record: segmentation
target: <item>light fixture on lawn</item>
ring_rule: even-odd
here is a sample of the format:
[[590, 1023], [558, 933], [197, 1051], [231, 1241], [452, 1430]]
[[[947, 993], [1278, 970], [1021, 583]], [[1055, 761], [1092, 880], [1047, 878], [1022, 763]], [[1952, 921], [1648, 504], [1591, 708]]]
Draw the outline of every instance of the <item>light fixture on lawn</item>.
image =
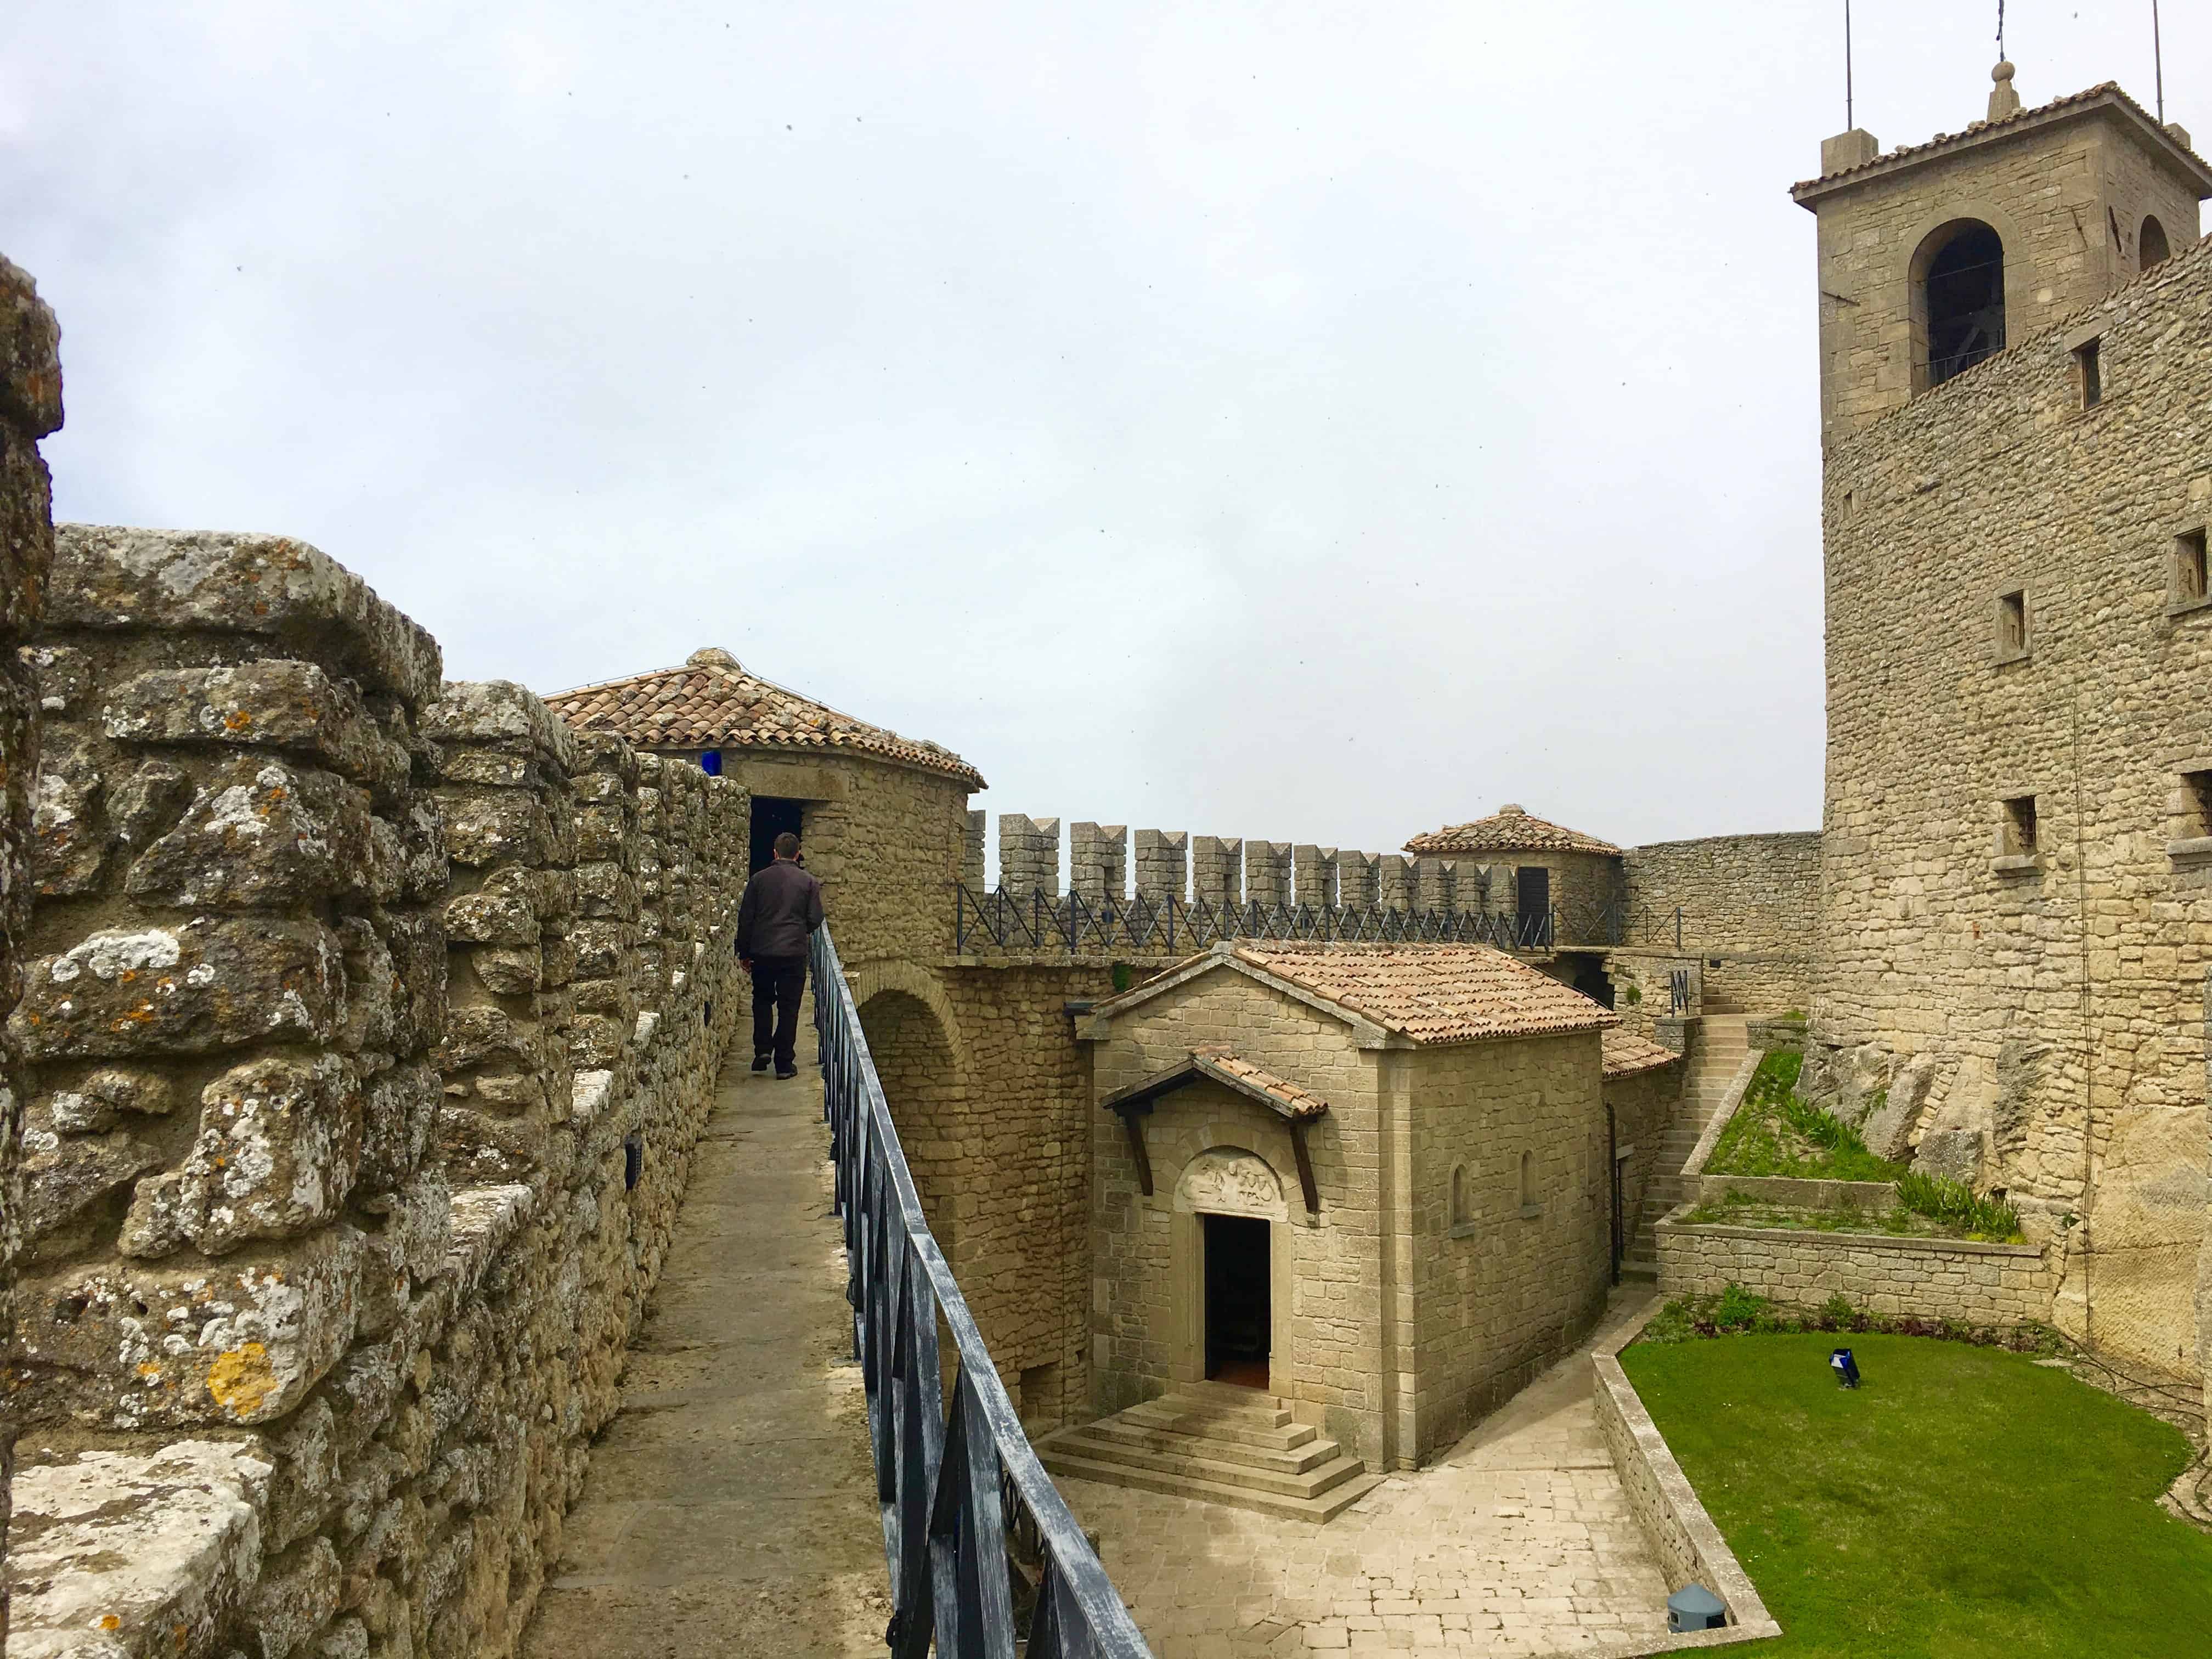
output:
[[1839, 1384], [1845, 1389], [1856, 1389], [1860, 1384], [1860, 1373], [1850, 1348], [1839, 1347], [1832, 1352], [1829, 1364], [1837, 1374]]
[[1724, 1627], [1727, 1620], [1726, 1604], [1701, 1584], [1693, 1582], [1668, 1597], [1669, 1632], [1683, 1632]]

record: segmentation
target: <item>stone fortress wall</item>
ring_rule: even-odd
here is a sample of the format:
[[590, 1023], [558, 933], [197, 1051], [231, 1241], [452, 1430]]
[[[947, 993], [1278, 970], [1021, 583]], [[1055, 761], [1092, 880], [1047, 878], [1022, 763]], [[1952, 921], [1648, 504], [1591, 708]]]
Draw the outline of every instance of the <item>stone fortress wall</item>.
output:
[[1697, 961], [1703, 1008], [1708, 1012], [1802, 1010], [1808, 998], [1819, 910], [1820, 834], [1814, 831], [1712, 837], [1629, 848], [1623, 860], [1628, 910], [1639, 920], [1636, 936], [1645, 948], [1664, 953], [1675, 947], [1675, 912], [1680, 912], [1679, 956]]
[[604, 738], [578, 738], [519, 686], [442, 683], [437, 644], [331, 560], [288, 538], [63, 527], [44, 640], [27, 652], [44, 723], [24, 994], [9, 1032], [27, 1069], [27, 1249], [5, 1382], [21, 1443], [15, 1640], [31, 1644], [111, 1617], [114, 1653], [393, 1656], [508, 1653], [532, 1611], [659, 1265], [727, 1042], [744, 1018], [731, 944], [749, 820], [743, 788]]
[[[2056, 1318], [2074, 1335], [2169, 1371], [2200, 1368], [2197, 1293], [2207, 1209], [2202, 989], [2212, 957], [2212, 799], [2211, 610], [2197, 569], [2212, 507], [2212, 465], [2201, 435], [2212, 398], [2212, 246], [2197, 245], [2054, 329], [2011, 347], [1832, 447], [1825, 484], [1829, 732], [1820, 939], [1805, 1090], [1885, 1091], [1917, 1140], [1939, 1133], [1974, 1151], [1966, 1172], [1981, 1187], [2003, 1188], [2061, 1257]], [[2087, 408], [2075, 348], [2097, 339], [2102, 399]], [[2018, 595], [2024, 638], [2006, 630], [2007, 597]]]
[[[61, 426], [63, 410], [57, 320], [27, 273], [0, 257], [0, 1022], [10, 1012], [19, 995], [31, 900], [29, 842], [38, 735], [34, 683], [17, 651], [39, 631], [52, 552], [49, 477], [36, 444]], [[11, 1340], [25, 1188], [21, 1164], [23, 1081], [16, 1049], [0, 1036], [0, 1345]], [[0, 1650], [6, 1647], [10, 1618], [6, 1558], [15, 1413], [0, 1408]]]

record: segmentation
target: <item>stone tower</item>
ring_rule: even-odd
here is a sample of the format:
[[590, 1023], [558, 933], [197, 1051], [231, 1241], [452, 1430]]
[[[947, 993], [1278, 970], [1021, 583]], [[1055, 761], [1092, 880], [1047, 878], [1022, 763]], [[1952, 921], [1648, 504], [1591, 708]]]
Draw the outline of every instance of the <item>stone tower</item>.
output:
[[2013, 65], [1997, 64], [1985, 120], [1884, 155], [1874, 136], [1857, 128], [1823, 142], [1820, 177], [1793, 186], [1792, 198], [1817, 216], [1823, 447], [2009, 344], [2019, 343], [2089, 305], [2198, 238], [2198, 201], [2212, 193], [2212, 167], [2193, 153], [2183, 127], [2159, 123], [2112, 82], [2026, 110], [2012, 86]]

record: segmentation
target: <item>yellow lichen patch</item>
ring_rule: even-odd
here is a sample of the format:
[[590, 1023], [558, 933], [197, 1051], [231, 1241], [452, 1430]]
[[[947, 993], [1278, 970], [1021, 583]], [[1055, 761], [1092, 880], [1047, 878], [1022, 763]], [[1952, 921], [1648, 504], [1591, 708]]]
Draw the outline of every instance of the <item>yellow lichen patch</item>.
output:
[[205, 1385], [216, 1401], [241, 1420], [250, 1417], [276, 1389], [276, 1379], [264, 1344], [250, 1341], [220, 1356], [210, 1368]]
[[160, 1376], [161, 1368], [157, 1362], [143, 1362], [136, 1366], [136, 1374], [143, 1377]]
[[112, 1613], [109, 1613], [102, 1616], [98, 1622], [98, 1628], [103, 1631], [112, 1631], [120, 1627], [120, 1620], [118, 1616]]

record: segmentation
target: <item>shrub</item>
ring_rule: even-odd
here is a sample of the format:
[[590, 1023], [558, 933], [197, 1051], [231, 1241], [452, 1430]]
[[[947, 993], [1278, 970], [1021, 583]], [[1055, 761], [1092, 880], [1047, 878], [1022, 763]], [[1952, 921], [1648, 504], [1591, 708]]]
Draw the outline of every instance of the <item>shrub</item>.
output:
[[1758, 1326], [1769, 1308], [1766, 1300], [1734, 1283], [1726, 1285], [1713, 1310], [1712, 1322], [1719, 1330], [1733, 1332], [1750, 1329]]
[[1977, 1195], [1966, 1183], [1909, 1170], [1897, 1179], [1899, 1200], [1908, 1209], [1954, 1227], [1969, 1237], [1992, 1242], [2015, 1242], [2022, 1237], [2018, 1214], [2008, 1203]]

